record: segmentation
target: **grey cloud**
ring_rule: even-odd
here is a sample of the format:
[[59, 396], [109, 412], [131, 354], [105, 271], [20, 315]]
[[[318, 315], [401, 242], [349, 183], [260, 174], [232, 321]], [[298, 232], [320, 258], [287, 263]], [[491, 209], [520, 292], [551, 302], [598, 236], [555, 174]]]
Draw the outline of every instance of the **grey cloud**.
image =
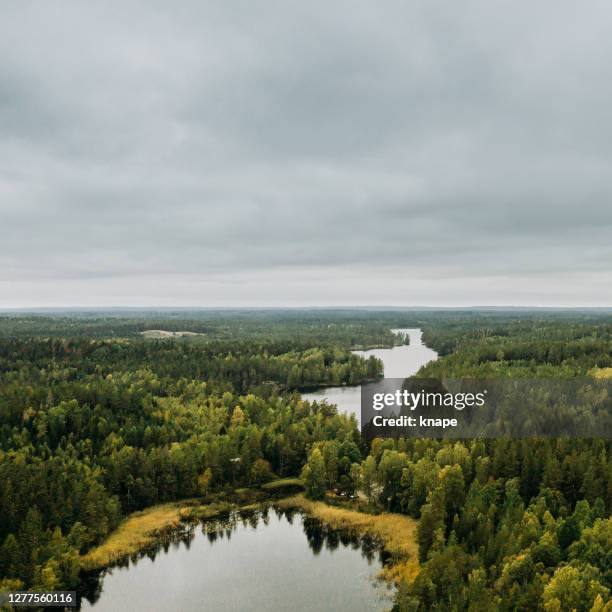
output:
[[480, 1], [399, 3], [185, 2], [173, 7], [163, 2], [109, 2], [96, 5], [65, 1], [54, 3], [22, 2], [0, 8], [0, 306], [85, 303], [94, 296], [106, 304], [162, 303], [172, 291], [178, 303], [208, 305], [214, 285], [216, 303], [285, 304], [299, 296], [310, 303], [374, 303], [372, 292], [382, 278], [401, 278], [405, 288], [394, 299], [408, 303], [473, 303], [476, 292], [481, 303], [569, 303], [577, 300], [576, 275], [586, 304], [609, 304], [612, 298], [612, 180], [612, 84], [607, 77], [612, 51], [608, 27], [612, 11], [604, 1], [578, 9], [575, 3], [550, 1], [534, 5]]

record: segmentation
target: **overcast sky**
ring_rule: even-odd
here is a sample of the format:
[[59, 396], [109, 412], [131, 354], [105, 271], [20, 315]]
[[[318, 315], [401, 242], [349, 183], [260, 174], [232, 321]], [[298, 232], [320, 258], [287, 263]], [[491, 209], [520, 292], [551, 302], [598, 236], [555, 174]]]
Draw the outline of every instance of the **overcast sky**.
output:
[[20, 1], [0, 4], [0, 307], [44, 306], [421, 305], [612, 305], [612, 6], [609, 1], [461, 2], [200, 1]]

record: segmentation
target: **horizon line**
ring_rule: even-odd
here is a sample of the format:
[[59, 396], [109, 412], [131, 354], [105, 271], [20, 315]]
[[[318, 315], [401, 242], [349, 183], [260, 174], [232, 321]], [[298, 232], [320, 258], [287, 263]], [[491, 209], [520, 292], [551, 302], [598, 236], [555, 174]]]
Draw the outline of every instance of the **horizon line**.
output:
[[578, 306], [558, 305], [528, 305], [520, 304], [490, 305], [484, 304], [446, 305], [352, 305], [280, 305], [252, 306], [247, 305], [205, 306], [184, 306], [180, 305], [172, 306], [124, 306], [120, 305], [108, 306], [73, 306], [69, 305], [57, 306], [22, 306], [0, 307], [0, 312], [64, 311], [75, 311], [79, 312], [92, 311], [132, 311], [136, 310], [163, 311], [173, 310], [198, 311], [275, 310], [404, 310], [412, 311], [427, 310], [612, 310], [612, 305], [601, 306], [583, 305]]

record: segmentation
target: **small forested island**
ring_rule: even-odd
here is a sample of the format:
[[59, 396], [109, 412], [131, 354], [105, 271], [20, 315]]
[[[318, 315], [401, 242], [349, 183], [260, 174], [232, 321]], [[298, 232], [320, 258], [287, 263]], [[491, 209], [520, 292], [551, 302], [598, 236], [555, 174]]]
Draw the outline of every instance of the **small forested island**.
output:
[[183, 525], [274, 502], [281, 509], [294, 508], [331, 527], [369, 535], [386, 554], [380, 578], [393, 588], [389, 606], [398, 611], [457, 610], [529, 610], [602, 612], [612, 610], [612, 460], [610, 439], [551, 438], [446, 440], [436, 439], [374, 439], [370, 444], [361, 436], [355, 415], [341, 414], [333, 403], [303, 400], [302, 393], [318, 387], [356, 385], [383, 377], [383, 362], [350, 351], [401, 345], [408, 339], [391, 331], [396, 328], [422, 328], [424, 342], [440, 356], [420, 369], [417, 376], [440, 377], [606, 378], [612, 375], [612, 313], [605, 311], [373, 311], [341, 310], [18, 313], [0, 315], [0, 590], [80, 590], [85, 576], [142, 552]]

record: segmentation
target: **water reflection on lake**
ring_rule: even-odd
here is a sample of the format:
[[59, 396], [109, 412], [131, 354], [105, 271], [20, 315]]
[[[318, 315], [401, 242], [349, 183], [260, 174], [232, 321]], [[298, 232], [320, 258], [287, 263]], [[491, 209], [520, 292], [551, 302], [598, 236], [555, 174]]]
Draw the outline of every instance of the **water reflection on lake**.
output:
[[90, 601], [83, 599], [82, 610], [93, 608], [96, 612], [121, 610], [174, 611], [209, 610], [213, 611], [322, 610], [338, 611], [383, 610], [391, 607], [391, 591], [376, 577], [384, 562], [379, 543], [368, 537], [358, 537], [345, 531], [334, 530], [301, 513], [270, 508], [264, 511], [233, 513], [222, 520], [209, 521], [195, 527], [129, 565], [115, 568], [105, 575], [91, 575], [88, 586]]

